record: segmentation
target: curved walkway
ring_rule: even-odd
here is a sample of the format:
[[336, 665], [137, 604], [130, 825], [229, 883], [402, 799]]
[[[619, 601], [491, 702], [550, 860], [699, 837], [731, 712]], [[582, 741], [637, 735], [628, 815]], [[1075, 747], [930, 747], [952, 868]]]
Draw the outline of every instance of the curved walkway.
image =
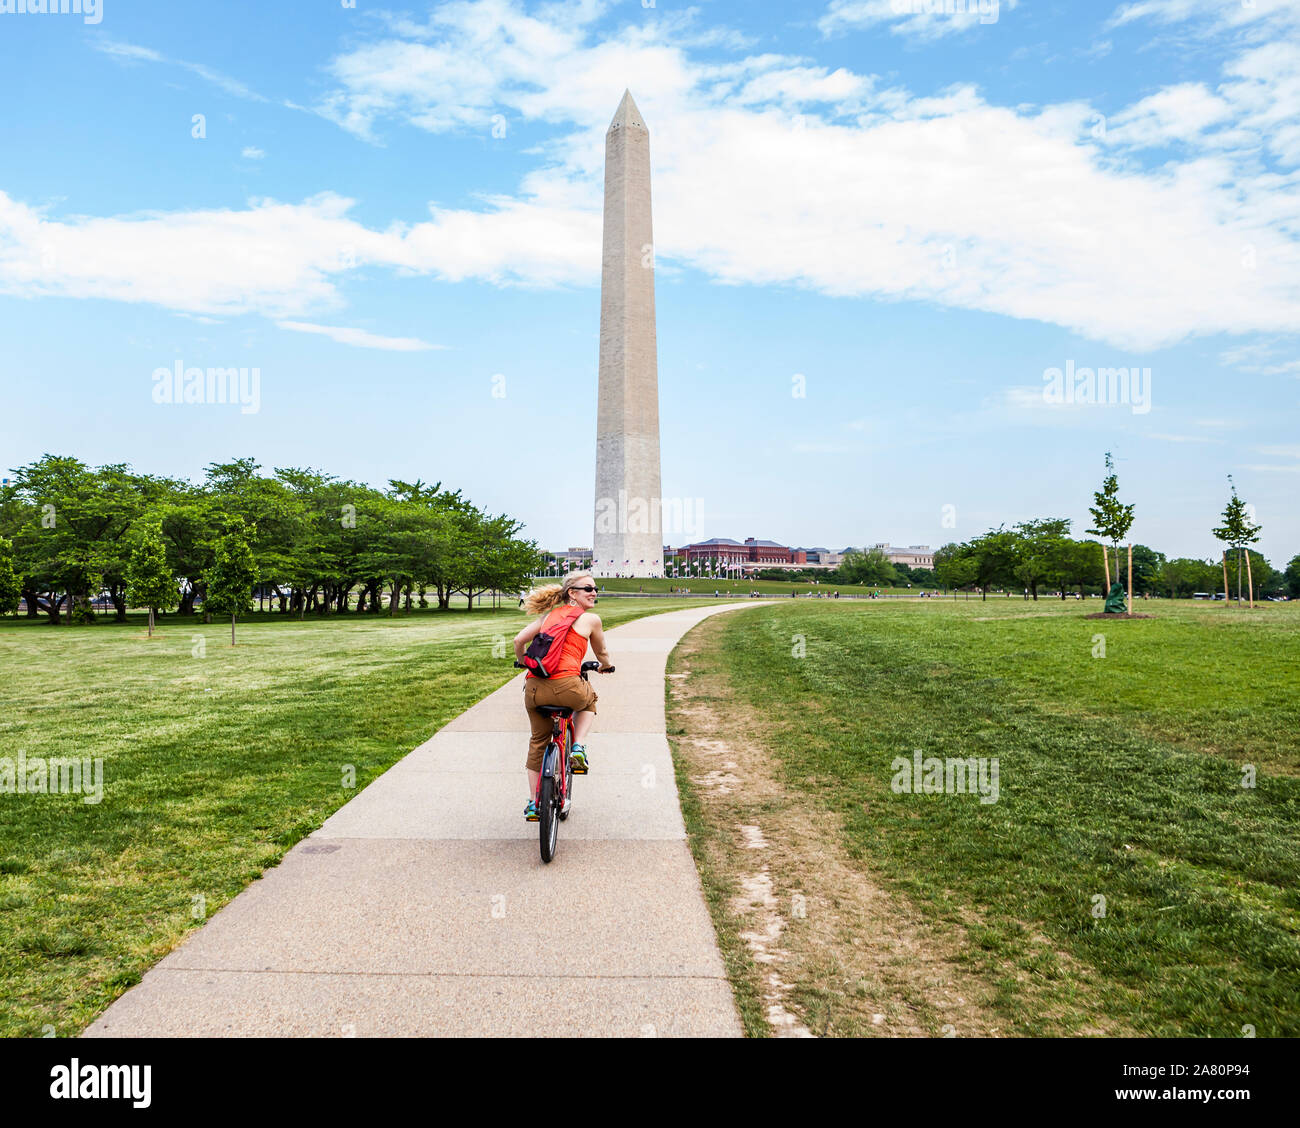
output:
[[685, 834], [666, 734], [664, 680], [666, 657], [684, 632], [709, 615], [756, 603], [725, 603], [646, 617], [606, 632], [616, 674], [592, 677], [601, 699], [590, 743], [593, 771], [576, 782], [573, 814], [561, 827], [557, 857], [548, 867], [539, 860], [537, 826], [522, 819], [527, 724], [519, 676], [467, 710], [362, 791], [144, 976], [87, 1030], [88, 1036], [740, 1036], [741, 1028]]

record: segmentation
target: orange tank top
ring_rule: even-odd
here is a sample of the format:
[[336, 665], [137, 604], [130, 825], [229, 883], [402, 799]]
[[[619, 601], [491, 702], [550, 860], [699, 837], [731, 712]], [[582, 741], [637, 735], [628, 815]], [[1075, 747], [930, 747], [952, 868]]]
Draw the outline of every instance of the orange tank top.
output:
[[[554, 679], [580, 676], [581, 666], [587, 650], [589, 640], [575, 629], [571, 629], [563, 642], [559, 663], [555, 671], [551, 676]], [[562, 603], [549, 613], [543, 623], [543, 631], [547, 631], [554, 627], [571, 608]]]

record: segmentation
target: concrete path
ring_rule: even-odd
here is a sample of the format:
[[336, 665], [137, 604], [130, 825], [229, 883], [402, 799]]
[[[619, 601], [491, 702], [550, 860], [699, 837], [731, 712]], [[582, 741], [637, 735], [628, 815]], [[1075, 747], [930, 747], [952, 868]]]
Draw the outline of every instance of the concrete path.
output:
[[716, 612], [756, 605], [751, 602], [690, 608], [633, 621], [606, 634], [616, 674], [591, 677], [600, 697], [590, 746], [593, 771], [576, 779], [573, 813], [561, 827], [556, 859], [548, 866], [540, 862], [537, 825], [524, 822], [526, 732], [521, 675], [458, 717], [361, 792], [150, 971], [88, 1029], [88, 1036], [739, 1036], [741, 1028], [683, 827], [665, 727], [665, 658], [687, 629]]

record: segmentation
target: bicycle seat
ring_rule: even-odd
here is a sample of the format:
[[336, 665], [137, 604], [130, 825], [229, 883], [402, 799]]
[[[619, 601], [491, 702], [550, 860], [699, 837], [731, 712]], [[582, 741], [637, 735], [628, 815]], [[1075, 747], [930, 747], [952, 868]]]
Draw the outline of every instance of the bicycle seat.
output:
[[566, 718], [571, 716], [573, 711], [570, 707], [545, 705], [537, 706], [537, 711], [545, 715]]

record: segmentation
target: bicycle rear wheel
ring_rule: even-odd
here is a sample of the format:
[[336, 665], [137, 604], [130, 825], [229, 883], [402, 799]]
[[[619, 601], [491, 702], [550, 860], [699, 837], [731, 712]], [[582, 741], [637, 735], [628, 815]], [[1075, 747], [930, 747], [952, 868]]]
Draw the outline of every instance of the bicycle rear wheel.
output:
[[544, 863], [551, 862], [555, 854], [558, 841], [558, 807], [559, 803], [554, 776], [543, 776], [541, 783], [541, 793], [539, 803], [539, 837], [541, 857]]

